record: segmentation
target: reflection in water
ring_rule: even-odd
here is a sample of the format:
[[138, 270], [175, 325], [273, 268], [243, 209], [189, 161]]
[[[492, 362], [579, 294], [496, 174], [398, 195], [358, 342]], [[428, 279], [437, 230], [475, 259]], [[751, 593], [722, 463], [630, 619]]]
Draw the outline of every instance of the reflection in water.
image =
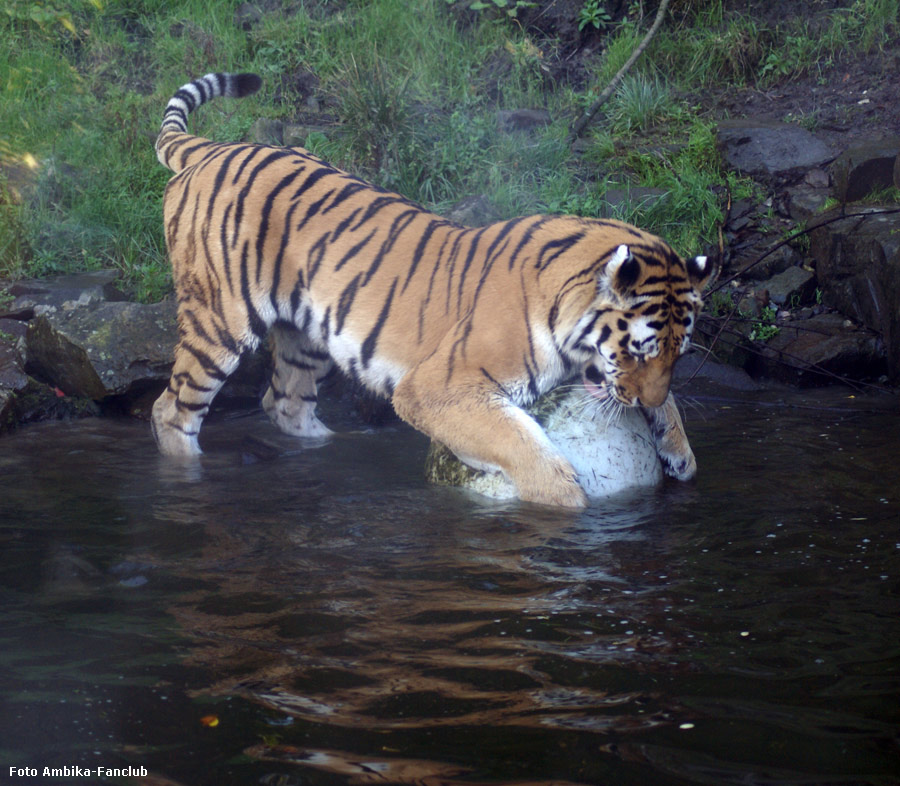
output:
[[[307, 751], [291, 746], [275, 746], [259, 745], [247, 750], [247, 754], [262, 760], [306, 766], [348, 776], [347, 784], [413, 784], [417, 786], [490, 786], [498, 781], [473, 780], [469, 777], [472, 772], [471, 768], [422, 760], [383, 757], [355, 756], [340, 752], [323, 750]], [[504, 781], [505, 786], [579, 786], [567, 781], [558, 780], [527, 781]]]
[[900, 431], [895, 415], [709, 405], [690, 427], [701, 470], [699, 480], [595, 503], [585, 514], [481, 501], [462, 492], [428, 487], [419, 479], [425, 444], [408, 430], [342, 435], [327, 444], [301, 444], [274, 433], [257, 416], [209, 426], [205, 456], [185, 466], [161, 459], [139, 424], [95, 421], [28, 428], [0, 442], [0, 585], [4, 669], [0, 674], [0, 748], [16, 766], [147, 766], [153, 773], [144, 783], [223, 784], [706, 784], [893, 784], [900, 760], [900, 602], [900, 472], [894, 459]]

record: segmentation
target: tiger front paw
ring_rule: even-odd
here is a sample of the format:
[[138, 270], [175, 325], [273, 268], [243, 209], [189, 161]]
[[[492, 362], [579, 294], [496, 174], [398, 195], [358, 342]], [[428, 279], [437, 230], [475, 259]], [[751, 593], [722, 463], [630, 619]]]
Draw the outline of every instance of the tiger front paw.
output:
[[692, 451], [688, 446], [686, 454], [684, 451], [670, 452], [661, 447], [658, 452], [665, 473], [670, 476], [680, 481], [686, 481], [691, 479], [696, 475], [697, 469], [697, 463]]
[[576, 480], [574, 471], [568, 464], [552, 467], [548, 472], [515, 483], [521, 500], [559, 507], [574, 508], [583, 508], [587, 506], [588, 500], [587, 496]]
[[647, 422], [665, 473], [671, 477], [681, 481], [691, 480], [697, 473], [697, 463], [690, 445], [673, 395], [670, 393], [662, 406], [654, 408], [642, 407], [641, 411]]
[[577, 483], [573, 483], [551, 489], [545, 489], [536, 494], [527, 493], [522, 495], [522, 500], [553, 506], [577, 509], [586, 508], [588, 501], [586, 494]]

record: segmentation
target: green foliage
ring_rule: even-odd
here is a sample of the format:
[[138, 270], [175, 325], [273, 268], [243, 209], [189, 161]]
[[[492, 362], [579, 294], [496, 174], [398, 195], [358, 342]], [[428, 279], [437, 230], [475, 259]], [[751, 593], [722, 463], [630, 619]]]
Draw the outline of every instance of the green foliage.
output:
[[36, 25], [43, 33], [53, 33], [57, 26], [61, 27], [73, 36], [77, 36], [78, 32], [73, 17], [73, 12], [77, 14], [93, 10], [102, 11], [103, 7], [101, 0], [70, 0], [66, 3], [46, 2], [38, 2], [34, 0], [5, 0], [3, 11], [13, 20], [20, 23], [30, 23]]
[[578, 29], [582, 30], [586, 27], [591, 26], [596, 29], [600, 29], [605, 28], [612, 23], [612, 18], [605, 6], [600, 0], [585, 0], [578, 14]]
[[479, 11], [483, 11], [487, 10], [502, 13], [509, 18], [516, 18], [521, 10], [532, 7], [536, 7], [537, 3], [526, 0], [476, 0], [475, 2], [471, 2], [468, 7], [473, 10]]
[[629, 58], [644, 36], [641, 31], [636, 25], [628, 24], [623, 24], [618, 29], [613, 37], [609, 39], [604, 59], [597, 75], [598, 83], [605, 86], [622, 67]]
[[352, 54], [342, 74], [343, 91], [340, 97], [340, 115], [344, 131], [349, 141], [351, 152], [359, 159], [373, 161], [376, 172], [380, 172], [390, 163], [395, 164], [403, 159], [411, 144], [415, 129], [410, 110], [409, 75], [399, 81], [390, 77], [388, 67], [376, 56], [370, 68], [361, 70]]
[[728, 317], [732, 315], [735, 311], [735, 305], [731, 291], [724, 289], [718, 289], [713, 291], [704, 298], [704, 306], [707, 313], [713, 318]]
[[653, 126], [672, 118], [679, 113], [680, 109], [675, 103], [667, 87], [658, 79], [645, 76], [641, 74], [629, 75], [624, 76], [609, 109], [609, 114], [612, 130], [619, 135], [646, 131]]
[[753, 79], [766, 52], [768, 31], [760, 29], [754, 21], [737, 14], [724, 19], [721, 9], [712, 3], [695, 25], [662, 29], [651, 46], [652, 56], [666, 72], [678, 74], [683, 80], [706, 85], [726, 83], [744, 84]]
[[758, 83], [764, 86], [802, 75], [817, 67], [834, 63], [849, 52], [871, 52], [896, 38], [900, 24], [900, 0], [855, 0], [843, 8], [835, 8], [812, 29], [805, 20], [788, 18], [773, 27], [761, 26], [749, 17], [737, 12], [726, 12], [722, 0], [712, 0], [701, 5], [696, 13], [685, 17], [681, 24], [662, 29], [650, 48], [651, 57], [668, 73], [678, 73], [681, 80], [710, 85], [732, 82], [739, 84]]
[[11, 202], [4, 189], [0, 187], [0, 278], [16, 279], [23, 274], [26, 261], [30, 258], [30, 252], [23, 225], [22, 212], [21, 206]]
[[[657, 147], [642, 151], [635, 150], [626, 138], [621, 150], [616, 149], [615, 138], [600, 134], [595, 137], [597, 148], [588, 155], [601, 165], [613, 152], [617, 177], [604, 179], [580, 192], [572, 188], [557, 205], [567, 212], [599, 216], [610, 216], [639, 225], [666, 238], [682, 254], [701, 253], [716, 238], [718, 225], [724, 217], [719, 193], [724, 184], [736, 200], [751, 197], [753, 187], [750, 181], [723, 170], [716, 147], [712, 124], [699, 120], [681, 109], [670, 119], [683, 143], [674, 145], [661, 142]], [[659, 198], [628, 197], [613, 209], [605, 196], [611, 190], [630, 192], [635, 187], [653, 188], [663, 192]], [[624, 181], [621, 174], [631, 175]]]
[[877, 189], [871, 191], [860, 201], [864, 203], [873, 204], [900, 204], [900, 188], [893, 186]]
[[776, 314], [776, 310], [771, 306], [766, 306], [761, 309], [759, 318], [753, 324], [749, 337], [753, 341], [765, 342], [779, 334], [780, 328], [775, 324]]

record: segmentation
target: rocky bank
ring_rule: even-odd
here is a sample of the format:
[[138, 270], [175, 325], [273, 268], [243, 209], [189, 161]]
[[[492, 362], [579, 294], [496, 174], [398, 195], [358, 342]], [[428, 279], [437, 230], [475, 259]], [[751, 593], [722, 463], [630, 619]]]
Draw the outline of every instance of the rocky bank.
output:
[[[716, 362], [741, 368], [741, 374], [775, 379], [802, 387], [844, 382], [881, 387], [900, 386], [900, 204], [879, 204], [872, 196], [900, 186], [900, 137], [894, 124], [883, 119], [900, 117], [900, 95], [862, 66], [833, 83], [795, 86], [763, 96], [751, 88], [706, 98], [706, 111], [728, 118], [717, 125], [718, 142], [725, 165], [756, 180], [767, 197], [756, 202], [732, 202], [724, 189], [719, 196], [727, 210], [718, 245], [708, 251], [718, 262], [720, 276], [707, 295], [707, 309], [694, 342], [711, 350]], [[100, 271], [34, 281], [0, 282], [0, 432], [34, 420], [118, 412], [144, 418], [168, 378], [176, 332], [174, 303], [170, 300], [151, 305], [128, 302], [118, 287], [115, 271]], [[216, 406], [257, 406], [266, 384], [268, 360], [264, 349], [246, 360], [217, 399]], [[254, 127], [251, 141], [298, 145], [315, 126], [295, 126], [267, 120]], [[778, 119], [803, 112], [804, 100], [846, 119], [848, 106], [857, 107], [856, 123], [823, 122], [815, 131]], [[498, 128], [507, 134], [527, 135], [550, 119], [544, 113], [527, 109], [498, 112]], [[487, 200], [475, 193], [448, 212], [449, 217], [466, 224], [485, 224], [497, 218]], [[331, 391], [355, 402], [365, 420], [379, 422], [391, 416], [391, 406], [337, 386]], [[583, 34], [571, 30], [565, 79], [577, 83], [578, 48], [586, 52], [595, 45]], [[311, 118], [316, 118], [315, 80], [303, 85]], [[646, 198], [666, 198], [664, 193], [648, 193]], [[542, 23], [552, 22], [552, 14], [541, 14]]]

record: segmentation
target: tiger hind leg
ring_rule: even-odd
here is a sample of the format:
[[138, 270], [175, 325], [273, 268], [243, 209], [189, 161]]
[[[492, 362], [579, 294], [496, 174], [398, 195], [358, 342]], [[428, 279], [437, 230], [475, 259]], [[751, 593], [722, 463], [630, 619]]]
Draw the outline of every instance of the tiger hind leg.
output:
[[304, 334], [292, 325], [276, 324], [270, 331], [274, 367], [270, 385], [263, 399], [263, 408], [278, 428], [284, 433], [295, 436], [319, 438], [329, 436], [332, 432], [318, 418], [315, 413], [317, 402], [317, 385], [331, 369], [332, 361], [327, 354], [315, 348]]
[[662, 406], [654, 408], [640, 408], [648, 423], [666, 474], [679, 480], [689, 480], [695, 476], [697, 469], [696, 459], [690, 446], [674, 396], [670, 391]]
[[161, 453], [171, 456], [190, 456], [200, 454], [198, 435], [204, 418], [213, 399], [229, 376], [238, 365], [240, 355], [220, 347], [215, 349], [214, 354], [208, 354], [183, 338], [174, 349], [175, 360], [168, 387], [153, 404], [151, 422], [152, 431]]

